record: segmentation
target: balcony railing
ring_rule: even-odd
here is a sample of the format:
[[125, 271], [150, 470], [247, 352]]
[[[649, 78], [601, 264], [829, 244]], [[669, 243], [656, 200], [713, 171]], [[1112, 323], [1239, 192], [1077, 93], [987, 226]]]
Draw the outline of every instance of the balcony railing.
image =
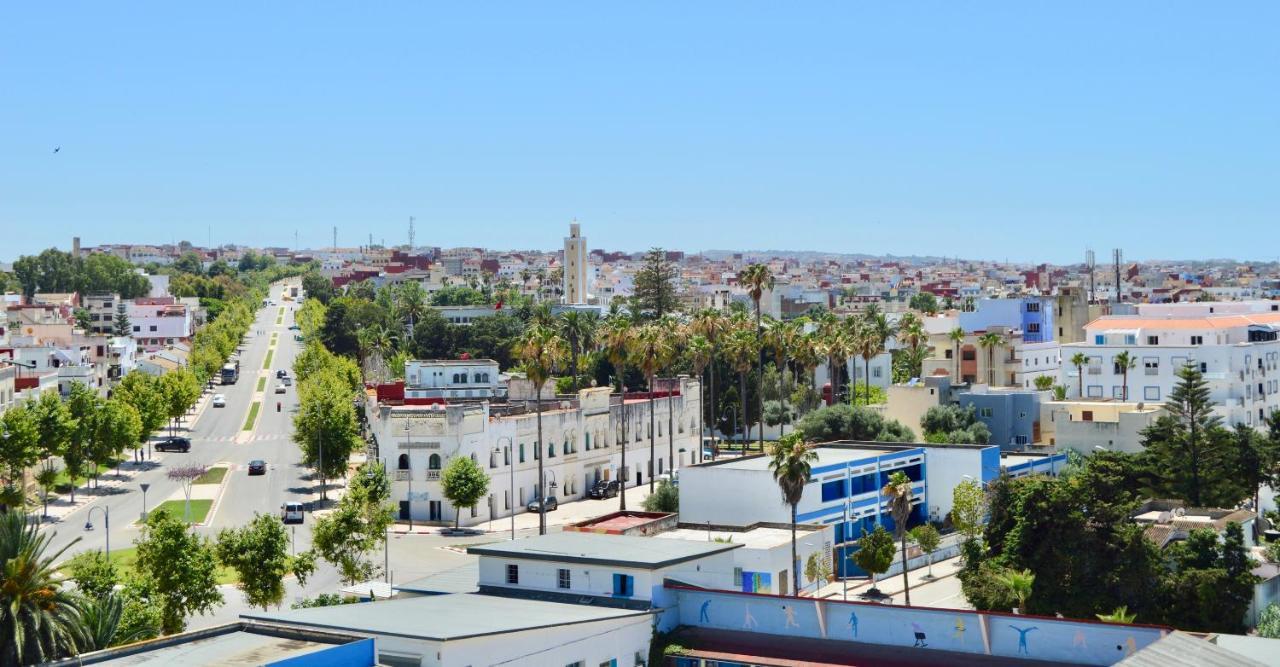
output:
[[426, 481], [439, 481], [441, 474], [441, 470], [427, 470], [425, 477]]
[[402, 470], [398, 469], [393, 472], [395, 472], [395, 481], [408, 481], [411, 476], [411, 470]]

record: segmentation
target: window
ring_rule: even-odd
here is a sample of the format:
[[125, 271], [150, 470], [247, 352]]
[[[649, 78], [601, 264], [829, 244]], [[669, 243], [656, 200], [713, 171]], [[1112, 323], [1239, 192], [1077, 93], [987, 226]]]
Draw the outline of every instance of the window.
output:
[[149, 331], [152, 332], [156, 332], [157, 330], [157, 325], [150, 325], [149, 327]]
[[1103, 387], [1100, 385], [1088, 385], [1086, 389], [1086, 395], [1091, 398], [1099, 398], [1103, 397]]
[[1041, 311], [1041, 303], [1037, 302], [1030, 302], [1026, 304], [1026, 312], [1031, 313], [1036, 313]]
[[1081, 420], [1087, 422], [1093, 421], [1093, 411], [1089, 410], [1086, 410], [1081, 412]]
[[1124, 387], [1120, 385], [1117, 385], [1112, 388], [1113, 399], [1124, 399]]
[[514, 564], [506, 564], [506, 584], [519, 584], [519, 572], [518, 565]]
[[882, 368], [878, 366], [872, 369], [872, 377], [877, 378], [882, 378]]
[[982, 417], [988, 417], [988, 418], [993, 416], [993, 409], [990, 407], [984, 407], [979, 410], [979, 415]]
[[406, 470], [410, 469], [410, 460], [408, 454], [400, 454], [398, 458], [398, 470]]
[[822, 501], [826, 502], [846, 497], [845, 484], [845, 480], [835, 480], [822, 483], [821, 489], [822, 493]]
[[1124, 344], [1128, 345], [1132, 345], [1136, 344], [1136, 335], [1132, 334], [1125, 334], [1124, 337]]
[[134, 325], [133, 328], [133, 332], [135, 332], [136, 333], [141, 331], [141, 329], [139, 325]]
[[1200, 362], [1199, 367], [1200, 365], [1200, 372], [1203, 373], [1207, 372], [1207, 362]]
[[1149, 335], [1146, 337], [1147, 345], [1151, 346], [1155, 346], [1159, 345], [1159, 337], [1155, 335]]
[[953, 350], [951, 349], [947, 349], [944, 354], [944, 358], [949, 360], [953, 358]]
[[570, 570], [565, 568], [558, 569], [557, 586], [560, 589], [571, 589], [571, 579]]
[[1190, 337], [1191, 339], [1191, 345], [1203, 345], [1203, 336], [1198, 335], [1194, 335]]
[[555, 458], [555, 447], [554, 443], [548, 444], [548, 458]]
[[1095, 335], [1095, 345], [1105, 345], [1105, 336], [1100, 334]]
[[1145, 357], [1143, 360], [1144, 371], [1145, 375], [1154, 376], [1159, 374], [1159, 359], [1155, 357]]
[[518, 459], [520, 463], [525, 463], [525, 444], [520, 442], [519, 446]]
[[437, 454], [432, 454], [429, 458], [429, 470], [439, 470], [441, 467], [441, 457]]
[[1144, 388], [1144, 400], [1150, 400], [1155, 401], [1160, 399], [1160, 388], [1157, 386], [1148, 386]]
[[1028, 323], [1027, 328], [1027, 333], [1039, 333], [1041, 329], [1041, 324], [1032, 322], [1034, 323]]
[[619, 574], [613, 574], [613, 595], [620, 597], [631, 597], [634, 593], [634, 580], [631, 575]]

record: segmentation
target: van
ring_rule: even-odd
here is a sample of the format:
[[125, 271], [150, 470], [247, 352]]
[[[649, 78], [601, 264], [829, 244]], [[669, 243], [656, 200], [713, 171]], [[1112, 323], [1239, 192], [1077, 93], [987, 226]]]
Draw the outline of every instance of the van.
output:
[[304, 519], [304, 505], [300, 502], [284, 502], [281, 507], [281, 516], [282, 522], [286, 524], [295, 523], [303, 523]]

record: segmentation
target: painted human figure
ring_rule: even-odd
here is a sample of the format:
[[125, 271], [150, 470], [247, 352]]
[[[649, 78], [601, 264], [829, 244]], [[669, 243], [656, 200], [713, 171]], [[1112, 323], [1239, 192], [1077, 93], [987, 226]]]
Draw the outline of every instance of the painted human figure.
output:
[[1082, 630], [1077, 630], [1074, 634], [1072, 642], [1072, 647], [1075, 648], [1088, 649], [1086, 638]]
[[793, 627], [798, 628], [800, 627], [795, 618], [795, 612], [793, 607], [785, 605], [782, 608], [786, 617], [785, 626], [788, 628]]
[[921, 626], [914, 622], [912, 622], [912, 626], [915, 640], [912, 646], [923, 647], [927, 647], [926, 638], [926, 634]]
[[955, 619], [954, 631], [952, 635], [952, 639], [957, 639], [962, 645], [966, 626], [963, 617], [957, 616]]
[[702, 622], [710, 623], [709, 613], [710, 600], [708, 600], [703, 602], [700, 608], [700, 616], [699, 621]]
[[744, 604], [744, 618], [743, 629], [753, 629], [758, 626], [758, 623], [751, 613], [749, 604]]
[[858, 619], [856, 613], [851, 611], [848, 623], [850, 625], [853, 637], [857, 638], [858, 634]]
[[1027, 640], [1027, 634], [1032, 631], [1039, 629], [1035, 626], [1027, 628], [1020, 628], [1015, 626], [1009, 625], [1009, 627], [1019, 632], [1018, 654], [1029, 655]]

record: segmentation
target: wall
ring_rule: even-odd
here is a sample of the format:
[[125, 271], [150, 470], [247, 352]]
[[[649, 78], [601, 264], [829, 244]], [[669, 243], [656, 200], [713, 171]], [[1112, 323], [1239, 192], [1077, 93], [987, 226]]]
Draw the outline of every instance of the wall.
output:
[[[652, 600], [655, 593], [660, 595], [664, 577], [672, 577], [685, 582], [716, 588], [731, 588], [733, 583], [734, 558], [731, 550], [669, 567], [654, 570], [632, 567], [571, 563], [560, 563], [552, 561], [484, 556], [479, 559], [479, 585], [487, 586], [613, 597], [613, 574], [625, 574], [633, 577], [634, 594], [629, 599]], [[511, 586], [506, 583], [506, 564], [519, 565], [519, 583]], [[570, 570], [570, 589], [558, 589], [558, 571], [563, 568]]]
[[365, 666], [372, 667], [378, 664], [375, 641], [372, 637], [346, 644], [320, 650], [291, 658], [268, 663], [267, 667], [360, 667]]
[[441, 665], [445, 667], [492, 665], [515, 666], [519, 665], [552, 666], [569, 665], [579, 661], [590, 667], [616, 660], [620, 667], [634, 665], [637, 652], [646, 660], [652, 635], [653, 617], [646, 615], [599, 621], [484, 637], [448, 641], [442, 646], [440, 662], [424, 661], [424, 665]]
[[931, 519], [942, 520], [952, 509], [952, 489], [964, 480], [965, 475], [984, 482], [994, 479], [999, 473], [999, 447], [955, 447], [929, 446], [926, 450], [927, 464], [927, 480], [930, 492], [928, 499], [928, 515]]
[[1168, 630], [1158, 627], [944, 609], [893, 606], [878, 604], [707, 591], [675, 587], [680, 625], [779, 635], [779, 641], [792, 637], [848, 641], [852, 651], [857, 642], [901, 646], [904, 653], [920, 651], [920, 662], [930, 661], [929, 649], [1095, 665], [1110, 665], [1160, 639]]

